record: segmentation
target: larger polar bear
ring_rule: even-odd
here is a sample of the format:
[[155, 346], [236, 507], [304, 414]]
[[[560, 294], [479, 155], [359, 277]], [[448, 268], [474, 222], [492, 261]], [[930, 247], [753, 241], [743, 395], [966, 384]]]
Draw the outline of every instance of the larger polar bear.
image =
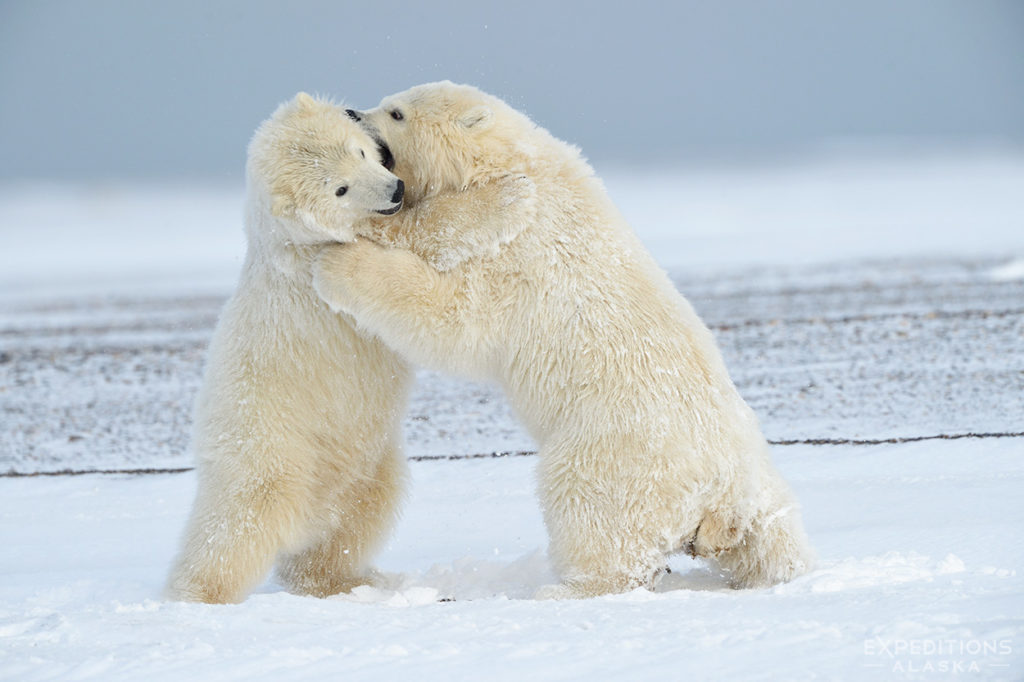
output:
[[364, 580], [365, 563], [394, 522], [407, 471], [399, 433], [412, 373], [406, 363], [379, 342], [364, 336], [319, 300], [311, 286], [312, 255], [317, 243], [352, 239], [353, 224], [377, 213], [392, 213], [402, 206], [402, 182], [381, 165], [378, 144], [333, 104], [300, 94], [260, 126], [250, 144], [247, 168], [246, 228], [248, 248], [238, 287], [221, 314], [208, 353], [206, 370], [195, 412], [193, 447], [197, 460], [198, 490], [180, 554], [172, 569], [168, 592], [175, 599], [209, 602], [239, 602], [278, 559], [281, 578], [296, 592], [322, 596], [346, 590]]
[[[373, 220], [379, 228], [353, 244], [327, 247], [316, 265], [314, 283], [322, 297], [414, 362], [475, 377], [497, 379], [540, 445], [539, 494], [550, 539], [550, 555], [564, 583], [543, 592], [548, 596], [587, 596], [653, 585], [671, 553], [683, 551], [716, 561], [736, 587], [766, 586], [808, 571], [812, 557], [794, 497], [774, 467], [755, 416], [733, 386], [711, 333], [638, 241], [576, 149], [558, 140], [500, 100], [470, 87], [445, 82], [425, 85], [384, 99], [373, 112], [349, 112], [390, 145], [411, 206], [393, 218]], [[441, 241], [473, 232], [479, 255], [453, 264], [429, 255]]]

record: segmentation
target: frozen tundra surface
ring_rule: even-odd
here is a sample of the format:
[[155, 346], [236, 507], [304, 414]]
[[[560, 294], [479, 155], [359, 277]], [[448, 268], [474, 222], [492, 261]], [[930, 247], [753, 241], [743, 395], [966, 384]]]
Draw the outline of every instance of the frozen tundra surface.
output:
[[[546, 555], [546, 537], [536, 500], [532, 456], [452, 460], [449, 456], [533, 449], [497, 390], [422, 371], [404, 426], [412, 463], [411, 494], [395, 534], [377, 560], [381, 584], [323, 600], [288, 595], [272, 576], [241, 606], [166, 603], [160, 592], [195, 490], [194, 474], [0, 477], [0, 680], [208, 680], [421, 679], [570, 680], [661, 679], [778, 680], [1020, 679], [1024, 672], [1024, 496], [1024, 305], [1024, 285], [1011, 259], [880, 261], [829, 266], [769, 267], [674, 277], [719, 338], [735, 380], [775, 442], [774, 459], [795, 490], [820, 564], [807, 576], [767, 590], [731, 591], [721, 576], [682, 556], [656, 589], [577, 602], [532, 601], [535, 589], [554, 580]], [[17, 299], [2, 307], [0, 366], [4, 470], [28, 473], [62, 470], [188, 468], [187, 434], [203, 353], [224, 296], [148, 295]]]
[[614, 200], [714, 331], [738, 387], [760, 416], [779, 467], [795, 489], [820, 563], [811, 574], [773, 589], [736, 592], [701, 565], [676, 557], [658, 590], [573, 602], [532, 602], [534, 589], [552, 580], [532, 474], [537, 458], [423, 459], [533, 449], [496, 390], [423, 372], [405, 422], [413, 479], [403, 518], [378, 561], [382, 585], [323, 600], [289, 596], [271, 577], [241, 606], [165, 603], [160, 592], [194, 492], [194, 474], [11, 477], [60, 470], [189, 468], [188, 431], [206, 343], [242, 259], [241, 191], [216, 189], [36, 186], [0, 188], [0, 438], [0, 597], [0, 680], [124, 680], [641, 679], [789, 680], [1024, 679], [1024, 495], [1024, 201], [1024, 155], [841, 161], [721, 172], [657, 170], [603, 174]]
[[163, 602], [160, 592], [195, 487], [194, 474], [0, 478], [0, 680], [314, 680], [325, 679], [510, 680], [793, 680], [1020, 679], [1024, 671], [1024, 540], [1020, 530], [1024, 468], [1021, 440], [1004, 438], [858, 446], [796, 446], [777, 449], [775, 458], [799, 497], [810, 537], [820, 556], [818, 569], [790, 583], [766, 590], [732, 591], [720, 576], [685, 558], [675, 559], [658, 589], [580, 601], [532, 601], [533, 590], [552, 580], [545, 552], [546, 537], [533, 492], [534, 457], [412, 462], [412, 494], [393, 538], [378, 560], [384, 584], [323, 600], [289, 595], [271, 578], [241, 605], [215, 606]]
[[[1001, 259], [950, 260], [946, 259], [749, 268], [703, 275], [675, 271], [674, 280], [714, 332], [738, 389], [760, 417], [766, 435], [773, 441], [896, 439], [974, 433], [1024, 433], [1024, 278], [1000, 276], [1007, 264]], [[118, 295], [5, 300], [0, 309], [0, 443], [0, 472], [167, 468], [191, 467], [188, 445], [192, 404], [201, 379], [205, 349], [225, 295]], [[496, 388], [421, 370], [405, 421], [407, 453], [414, 457], [530, 451], [535, 447]]]

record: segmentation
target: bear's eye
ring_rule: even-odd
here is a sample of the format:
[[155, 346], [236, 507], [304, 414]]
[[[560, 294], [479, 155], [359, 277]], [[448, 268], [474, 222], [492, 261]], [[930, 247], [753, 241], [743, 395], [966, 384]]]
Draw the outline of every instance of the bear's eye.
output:
[[335, 195], [339, 197], [345, 195], [348, 190], [348, 186], [341, 186], [336, 189]]
[[395, 109], [390, 112], [391, 119], [398, 121], [401, 121], [405, 118], [400, 110]]
[[366, 158], [365, 151], [361, 149], [360, 150], [361, 157], [365, 159]]

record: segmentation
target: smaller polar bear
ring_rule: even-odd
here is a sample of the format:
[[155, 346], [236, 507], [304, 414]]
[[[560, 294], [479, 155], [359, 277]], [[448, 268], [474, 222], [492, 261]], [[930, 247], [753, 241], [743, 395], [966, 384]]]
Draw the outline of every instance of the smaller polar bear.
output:
[[[326, 247], [314, 270], [314, 286], [325, 300], [414, 362], [474, 377], [499, 380], [517, 411], [540, 444], [539, 494], [550, 539], [550, 555], [564, 582], [541, 592], [546, 596], [583, 597], [653, 585], [671, 553], [683, 551], [718, 562], [735, 587], [767, 586], [808, 571], [812, 558], [794, 497], [774, 467], [756, 418], [732, 384], [712, 335], [639, 242], [576, 149], [556, 139], [504, 103], [473, 88], [446, 82], [421, 86], [387, 98], [373, 112], [349, 112], [390, 145], [411, 206], [396, 217], [371, 221], [375, 227], [353, 244]], [[452, 260], [437, 257], [437, 244], [457, 237], [473, 244], [474, 252]]]
[[402, 206], [403, 182], [381, 165], [382, 148], [336, 106], [301, 93], [260, 126], [249, 146], [246, 213], [247, 253], [237, 290], [222, 311], [209, 349], [204, 379], [196, 405], [193, 447], [197, 459], [198, 489], [182, 548], [170, 575], [168, 593], [174, 599], [219, 603], [241, 601], [278, 558], [281, 578], [294, 592], [323, 596], [343, 591], [365, 581], [365, 563], [393, 526], [408, 466], [401, 450], [401, 427], [411, 375], [410, 367], [378, 341], [365, 337], [318, 299], [311, 285], [312, 256], [318, 243], [353, 239], [353, 224], [375, 213], [392, 214]]

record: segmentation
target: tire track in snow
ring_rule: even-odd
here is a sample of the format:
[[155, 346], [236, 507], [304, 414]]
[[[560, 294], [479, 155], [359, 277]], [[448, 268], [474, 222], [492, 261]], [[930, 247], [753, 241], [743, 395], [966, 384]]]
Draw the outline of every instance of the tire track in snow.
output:
[[[1005, 432], [1003, 433], [978, 433], [942, 434], [901, 438], [856, 440], [850, 439], [815, 439], [768, 441], [772, 446], [792, 446], [797, 445], [820, 446], [856, 446], [910, 443], [933, 440], [1024, 438], [1024, 432]], [[194, 471], [195, 467], [180, 467], [178, 468], [106, 469], [63, 470], [26, 472], [12, 471], [0, 473], [0, 478], [49, 477], [93, 475], [162, 475], [186, 473]], [[510, 452], [440, 455], [416, 455], [408, 457], [408, 461], [421, 462], [442, 462], [536, 456], [538, 451], [515, 451]]]
[[[1017, 437], [1024, 429], [1024, 281], [994, 281], [988, 274], [998, 261], [902, 261], [823, 267], [775, 268], [675, 277], [675, 281], [715, 333], [737, 386], [761, 418], [768, 438], [777, 445], [869, 445], [941, 438]], [[200, 381], [203, 356], [224, 297], [123, 297], [6, 301], [0, 309], [0, 471], [20, 472], [190, 470], [188, 446], [192, 402]], [[458, 381], [432, 372], [421, 372], [405, 424], [409, 456], [415, 460], [491, 457], [458, 453], [530, 453], [534, 447], [495, 388]]]

